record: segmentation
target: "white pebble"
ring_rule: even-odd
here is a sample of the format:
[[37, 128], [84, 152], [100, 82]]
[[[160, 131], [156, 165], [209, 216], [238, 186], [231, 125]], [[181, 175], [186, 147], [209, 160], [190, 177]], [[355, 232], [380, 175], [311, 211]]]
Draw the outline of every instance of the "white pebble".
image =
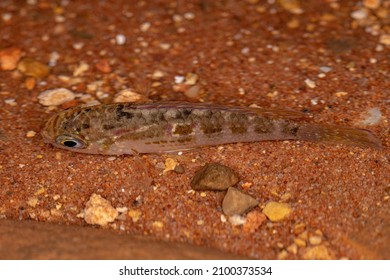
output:
[[118, 45], [124, 45], [126, 43], [126, 39], [125, 35], [121, 34], [117, 34], [115, 38], [117, 46]]
[[351, 13], [351, 17], [354, 19], [359, 20], [365, 19], [368, 15], [367, 10], [365, 9], [362, 9], [354, 11]]
[[147, 32], [151, 26], [151, 23], [149, 22], [144, 22], [146, 23], [142, 23], [140, 27], [140, 30], [143, 32]]
[[304, 81], [306, 85], [310, 88], [312, 88], [312, 89], [316, 87], [316, 86], [315, 82], [309, 79], [305, 79], [305, 81]]
[[364, 112], [362, 120], [357, 124], [362, 125], [370, 126], [378, 124], [380, 122], [382, 115], [380, 110], [378, 107], [374, 107], [374, 108], [369, 109], [365, 112]]
[[327, 73], [331, 71], [333, 69], [331, 67], [327, 66], [322, 66], [318, 69], [322, 72]]
[[73, 43], [73, 45], [72, 45], [75, 50], [80, 50], [84, 47], [84, 43], [80, 42], [75, 42], [77, 43]]
[[67, 89], [63, 88], [58, 88], [56, 89], [47, 90], [45, 91], [40, 93], [38, 96], [39, 103], [45, 106], [57, 106], [69, 101], [73, 100], [75, 98], [75, 94], [71, 91]]
[[195, 18], [195, 17], [194, 13], [190, 12], [188, 12], [184, 14], [184, 18], [188, 20], [191, 20]]
[[174, 81], [176, 84], [180, 84], [184, 82], [185, 78], [184, 76], [176, 76], [174, 77]]

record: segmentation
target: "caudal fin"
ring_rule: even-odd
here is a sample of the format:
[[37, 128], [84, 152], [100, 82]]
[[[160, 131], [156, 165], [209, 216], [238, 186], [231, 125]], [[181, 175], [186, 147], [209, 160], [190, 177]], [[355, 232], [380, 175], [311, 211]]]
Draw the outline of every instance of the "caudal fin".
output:
[[361, 147], [366, 148], [383, 149], [381, 141], [374, 135], [371, 131], [363, 129], [340, 126], [334, 125], [310, 124], [304, 124], [299, 130], [297, 135], [299, 139], [310, 141], [338, 144], [343, 144]]

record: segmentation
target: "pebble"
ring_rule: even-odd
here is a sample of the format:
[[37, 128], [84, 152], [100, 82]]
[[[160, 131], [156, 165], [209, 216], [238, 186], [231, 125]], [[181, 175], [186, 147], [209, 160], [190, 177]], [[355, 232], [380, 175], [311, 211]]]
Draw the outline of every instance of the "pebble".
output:
[[366, 9], [359, 9], [354, 11], [350, 14], [353, 19], [357, 20], [361, 20], [365, 19], [368, 15], [368, 13]]
[[197, 83], [198, 79], [198, 75], [194, 73], [187, 73], [185, 78], [185, 82], [183, 82], [187, 85], [195, 85]]
[[88, 224], [104, 226], [114, 221], [118, 215], [117, 210], [113, 207], [112, 207], [111, 203], [99, 195], [93, 193], [89, 200], [86, 204], [84, 211], [84, 219]]
[[122, 90], [116, 94], [113, 101], [116, 103], [123, 102], [133, 102], [146, 101], [149, 99], [144, 96], [130, 89], [125, 89], [123, 90]]
[[379, 41], [380, 43], [385, 45], [390, 46], [390, 34], [382, 34], [379, 39]]
[[267, 218], [264, 214], [259, 211], [253, 211], [249, 213], [248, 213], [246, 217], [246, 222], [243, 226], [243, 231], [247, 233], [254, 233], [267, 219]]
[[307, 249], [303, 256], [305, 260], [328, 260], [332, 259], [329, 253], [327, 248], [323, 245], [318, 245], [320, 246], [315, 246]]
[[149, 22], [145, 22], [140, 25], [140, 30], [143, 32], [147, 32], [151, 26], [151, 23]]
[[313, 235], [315, 236], [310, 236], [309, 239], [309, 243], [312, 245], [318, 245], [322, 242], [322, 238], [321, 236]]
[[246, 221], [246, 218], [242, 216], [238, 215], [234, 215], [229, 217], [229, 222], [234, 226], [244, 225]]
[[206, 165], [196, 172], [191, 182], [192, 189], [197, 190], [218, 190], [220, 191], [225, 190], [234, 185], [239, 181], [237, 174], [230, 168], [226, 166], [216, 163], [211, 163]]
[[117, 45], [124, 45], [126, 42], [126, 37], [122, 34], [117, 34], [115, 38], [115, 41]]
[[247, 212], [258, 205], [258, 201], [249, 195], [245, 194], [242, 192], [236, 189], [237, 188], [230, 187], [227, 192], [223, 200], [222, 205], [222, 209], [224, 213], [225, 214], [229, 216], [235, 215], [239, 215], [243, 214]]
[[132, 219], [133, 222], [137, 222], [140, 218], [142, 214], [141, 211], [132, 209], [131, 208], [128, 212], [128, 216]]
[[194, 99], [199, 99], [201, 90], [201, 87], [198, 85], [193, 85], [188, 89], [184, 91], [184, 95], [189, 98]]
[[35, 136], [36, 134], [36, 132], [31, 130], [32, 131], [28, 131], [26, 134], [26, 137], [31, 138]]
[[380, 109], [381, 108], [375, 107], [369, 109], [363, 113], [362, 120], [357, 123], [358, 125], [369, 126], [375, 125], [379, 123], [381, 121], [382, 115]]
[[276, 202], [271, 201], [267, 203], [262, 212], [273, 222], [281, 221], [285, 218], [290, 214], [292, 210], [289, 204]]
[[102, 59], [98, 61], [95, 65], [96, 69], [101, 72], [106, 74], [112, 72], [112, 69], [108, 60], [106, 59]]
[[155, 70], [152, 75], [152, 79], [154, 80], [158, 80], [164, 77], [165, 75], [165, 73], [164, 72], [159, 70]]
[[31, 76], [37, 78], [43, 78], [47, 76], [48, 76], [50, 71], [48, 66], [32, 58], [24, 58], [17, 64], [17, 68], [20, 72], [26, 76]]
[[7, 48], [0, 51], [0, 68], [3, 70], [12, 70], [16, 69], [18, 63], [22, 55], [22, 53], [21, 49], [14, 47], [9, 47], [11, 48]]
[[312, 89], [316, 87], [316, 86], [315, 82], [309, 79], [305, 79], [305, 81], [304, 81], [306, 85], [310, 88], [312, 88]]
[[184, 82], [185, 78], [184, 76], [175, 76], [174, 79], [174, 83], [176, 84], [180, 84]]
[[89, 65], [87, 63], [83, 62], [81, 62], [76, 68], [73, 72], [73, 76], [77, 77], [78, 76], [82, 76], [85, 72], [89, 70]]
[[364, 0], [363, 3], [363, 5], [367, 8], [371, 9], [375, 9], [379, 8], [381, 4], [381, 0]]
[[286, 10], [291, 13], [296, 14], [302, 14], [303, 12], [302, 8], [301, 8], [299, 0], [277, 0], [278, 3]]
[[47, 90], [45, 91], [40, 93], [38, 96], [39, 103], [45, 106], [57, 106], [69, 101], [73, 100], [75, 98], [75, 94], [71, 91], [67, 89], [63, 88], [58, 88], [56, 89]]
[[176, 166], [178, 165], [178, 161], [176, 159], [172, 158], [167, 158], [165, 161], [165, 170], [164, 168], [163, 173], [167, 173], [166, 172], [175, 170]]
[[327, 66], [321, 66], [320, 68], [319, 66], [319, 70], [324, 73], [327, 73], [331, 71], [333, 69], [331, 67]]

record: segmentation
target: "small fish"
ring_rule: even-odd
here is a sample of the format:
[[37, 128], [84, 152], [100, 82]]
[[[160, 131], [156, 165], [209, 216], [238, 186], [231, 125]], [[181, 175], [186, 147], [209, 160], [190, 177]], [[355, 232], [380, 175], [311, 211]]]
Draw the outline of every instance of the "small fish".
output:
[[339, 144], [347, 144], [355, 146], [382, 149], [381, 141], [368, 130], [332, 125], [318, 124], [307, 122], [306, 115], [302, 113], [288, 110], [235, 107], [229, 106], [193, 103], [161, 102], [144, 104], [124, 103], [71, 108], [52, 116], [48, 121], [42, 133], [45, 142], [52, 144], [57, 147], [83, 153], [112, 155], [153, 153], [164, 153], [192, 149], [196, 147], [241, 142], [251, 142], [269, 140], [304, 140], [316, 142]]

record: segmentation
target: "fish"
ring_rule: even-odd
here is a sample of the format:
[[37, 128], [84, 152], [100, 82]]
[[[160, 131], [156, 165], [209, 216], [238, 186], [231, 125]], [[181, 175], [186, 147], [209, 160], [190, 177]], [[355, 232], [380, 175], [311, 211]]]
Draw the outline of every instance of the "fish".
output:
[[286, 109], [258, 108], [199, 103], [175, 102], [156, 102], [154, 103], [119, 103], [98, 105], [87, 107], [73, 107], [53, 115], [46, 123], [41, 133], [44, 141], [56, 147], [77, 152], [92, 154], [115, 155], [129, 154], [134, 155], [152, 153], [169, 153], [188, 150], [204, 146], [211, 146], [242, 142], [251, 142], [275, 140], [298, 140], [334, 144], [343, 144], [367, 148], [382, 149], [381, 141], [369, 130], [330, 124], [312, 123], [305, 113]]

